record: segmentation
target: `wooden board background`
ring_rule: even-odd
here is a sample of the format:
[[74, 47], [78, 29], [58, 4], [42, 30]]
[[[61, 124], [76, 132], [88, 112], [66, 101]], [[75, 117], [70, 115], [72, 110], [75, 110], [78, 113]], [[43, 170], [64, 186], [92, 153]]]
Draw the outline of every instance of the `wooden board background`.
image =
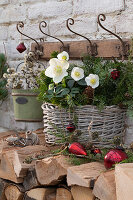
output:
[[[113, 57], [117, 58], [121, 58], [120, 55], [120, 53], [117, 47], [119, 45], [121, 50], [121, 44], [119, 40], [115, 40], [111, 39], [113, 40], [94, 40], [93, 39], [92, 44], [96, 43], [97, 45], [97, 51], [98, 53], [97, 57], [102, 57], [106, 59], [110, 59]], [[87, 54], [87, 48], [90, 47], [89, 42], [84, 40], [85, 41], [70, 41], [64, 42], [65, 46], [69, 46], [69, 53], [70, 59], [79, 59], [81, 58], [83, 54]], [[57, 42], [44, 42], [40, 44], [43, 46], [43, 51], [44, 49], [43, 56], [40, 58], [47, 60], [49, 59], [51, 54], [53, 51], [57, 51], [61, 52], [61, 43]], [[33, 52], [37, 44], [33, 43], [32, 42], [31, 49], [32, 51], [33, 49]], [[123, 41], [127, 42], [125, 43], [130, 45], [131, 43], [131, 41], [129, 40], [125, 40]]]

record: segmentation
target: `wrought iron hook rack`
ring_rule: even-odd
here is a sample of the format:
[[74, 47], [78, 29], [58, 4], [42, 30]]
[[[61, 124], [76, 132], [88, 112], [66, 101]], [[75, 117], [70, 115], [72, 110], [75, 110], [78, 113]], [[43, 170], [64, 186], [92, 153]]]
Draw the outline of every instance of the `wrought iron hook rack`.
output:
[[[119, 36], [106, 28], [105, 28], [101, 22], [103, 22], [106, 20], [106, 16], [103, 14], [99, 14], [97, 18], [97, 22], [99, 26], [103, 29], [116, 37], [117, 39], [96, 40], [91, 40], [85, 36], [81, 35], [81, 34], [76, 32], [71, 29], [71, 25], [74, 25], [74, 19], [69, 17], [66, 21], [66, 26], [68, 30], [77, 35], [84, 38], [86, 40], [78, 41], [63, 41], [59, 39], [44, 32], [43, 29], [47, 27], [47, 23], [45, 21], [41, 21], [39, 25], [39, 28], [42, 33], [47, 36], [55, 39], [59, 41], [57, 42], [45, 42], [47, 41], [40, 43], [44, 46], [45, 52], [41, 58], [43, 58], [46, 60], [50, 58], [51, 52], [56, 51], [60, 51], [64, 50], [68, 52], [69, 52], [71, 60], [72, 59], [79, 59], [84, 54], [88, 54], [88, 53], [93, 56], [105, 58], [103, 59], [112, 59], [112, 57], [120, 59], [122, 58], [122, 60], [127, 59], [130, 45], [131, 41], [128, 39], [124, 40]], [[36, 45], [33, 42], [32, 46], [32, 50], [34, 50]], [[89, 41], [89, 46], [88, 44]]]
[[36, 44], [34, 51], [36, 52], [37, 50], [43, 53], [43, 46], [35, 39], [25, 34], [21, 31], [20, 32], [20, 28], [24, 28], [24, 24], [21, 20], [21, 22], [18, 22], [16, 26], [18, 32], [22, 35], [34, 41]]
[[90, 45], [90, 49], [88, 45], [87, 47], [87, 52], [92, 56], [96, 56], [97, 54], [97, 47], [96, 43], [92, 44], [92, 42], [86, 37], [72, 30], [69, 26], [70, 25], [74, 25], [74, 19], [72, 18], [68, 18], [66, 21], [66, 26], [69, 31], [77, 35], [82, 37], [88, 41]]
[[56, 37], [50, 35], [46, 33], [42, 30], [42, 28], [46, 28], [47, 26], [47, 22], [45, 21], [41, 21], [39, 24], [39, 28], [42, 33], [47, 36], [53, 38], [57, 40], [61, 43], [60, 51], [62, 51], [63, 50], [68, 52], [69, 50], [69, 46], [67, 46], [69, 45], [65, 46], [64, 42], [60, 39]]

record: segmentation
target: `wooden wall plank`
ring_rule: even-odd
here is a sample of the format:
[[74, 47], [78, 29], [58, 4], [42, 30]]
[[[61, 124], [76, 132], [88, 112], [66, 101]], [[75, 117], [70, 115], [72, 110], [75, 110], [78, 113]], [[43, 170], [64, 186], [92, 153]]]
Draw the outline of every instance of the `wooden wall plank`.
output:
[[[93, 39], [92, 44], [96, 43], [97, 45], [97, 49], [98, 53], [97, 57], [102, 57], [106, 59], [113, 58], [111, 57], [120, 58], [119, 50], [115, 47], [121, 45], [119, 40], [116, 40], [112, 39], [110, 40], [94, 40]], [[65, 46], [69, 45], [69, 51], [70, 59], [77, 59], [81, 58], [83, 54], [87, 54], [87, 46], [89, 49], [89, 45], [88, 41], [82, 40], [84, 41], [70, 41], [64, 42]], [[43, 56], [40, 58], [47, 60], [49, 60], [50, 56], [53, 51], [61, 51], [61, 44], [58, 42], [44, 42], [40, 44], [43, 46], [44, 50]], [[33, 42], [30, 49], [34, 51], [36, 44], [34, 43]], [[126, 43], [130, 45], [131, 43], [131, 41], [129, 40], [124, 40]]]

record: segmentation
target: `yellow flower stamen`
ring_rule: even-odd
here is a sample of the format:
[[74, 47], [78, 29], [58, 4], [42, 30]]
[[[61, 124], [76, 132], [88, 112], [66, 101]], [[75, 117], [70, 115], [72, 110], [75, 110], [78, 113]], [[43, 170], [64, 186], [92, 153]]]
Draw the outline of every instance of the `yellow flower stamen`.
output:
[[79, 77], [80, 75], [80, 73], [76, 71], [75, 73], [74, 73], [76, 77]]
[[68, 58], [66, 56], [62, 56], [62, 59], [65, 60]]
[[54, 67], [54, 74], [58, 76], [59, 75], [62, 73], [62, 67], [61, 66], [58, 66]]
[[95, 85], [94, 84], [96, 83], [96, 79], [92, 79], [90, 80], [91, 84]]

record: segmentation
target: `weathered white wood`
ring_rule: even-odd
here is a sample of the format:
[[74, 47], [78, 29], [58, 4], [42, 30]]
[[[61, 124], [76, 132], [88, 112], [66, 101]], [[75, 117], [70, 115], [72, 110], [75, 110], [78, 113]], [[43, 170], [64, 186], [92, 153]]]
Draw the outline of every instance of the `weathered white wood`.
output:
[[97, 180], [96, 179], [102, 172], [106, 170], [103, 163], [96, 162], [92, 162], [92, 163], [83, 164], [79, 166], [77, 166], [69, 167], [67, 171], [67, 180], [68, 186], [77, 185], [85, 187], [90, 187], [91, 181]]

